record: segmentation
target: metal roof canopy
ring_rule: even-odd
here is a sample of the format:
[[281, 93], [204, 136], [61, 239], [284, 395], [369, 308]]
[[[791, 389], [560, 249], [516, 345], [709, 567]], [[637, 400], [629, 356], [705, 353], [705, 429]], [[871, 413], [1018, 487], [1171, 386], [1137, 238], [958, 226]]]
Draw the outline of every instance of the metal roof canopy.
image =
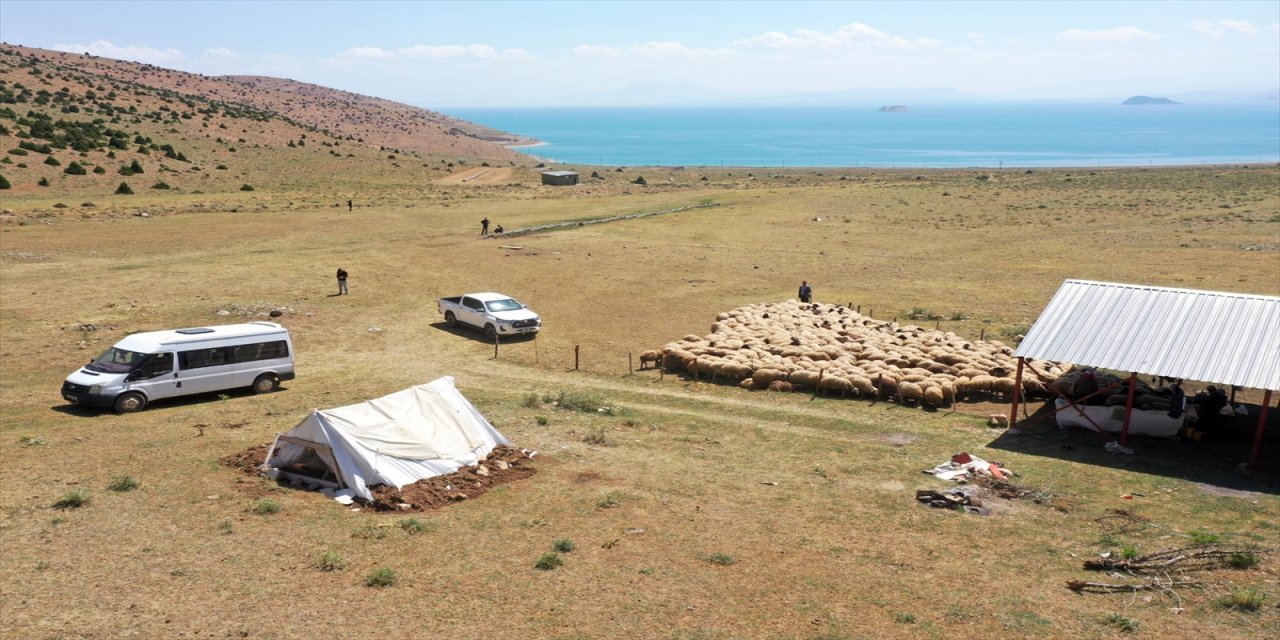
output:
[[1066, 279], [1034, 324], [1014, 354], [1020, 358], [1043, 359], [1110, 369], [1276, 391], [1280, 391], [1280, 297]]

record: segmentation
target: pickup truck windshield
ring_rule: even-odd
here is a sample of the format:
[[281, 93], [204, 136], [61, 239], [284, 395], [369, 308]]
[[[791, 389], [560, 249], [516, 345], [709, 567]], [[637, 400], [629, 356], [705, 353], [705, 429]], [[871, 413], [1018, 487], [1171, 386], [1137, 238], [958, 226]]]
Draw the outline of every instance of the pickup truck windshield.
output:
[[95, 360], [85, 367], [90, 370], [108, 373], [125, 373], [130, 371], [142, 362], [148, 354], [139, 353], [111, 347]]
[[498, 312], [516, 310], [523, 308], [523, 307], [520, 303], [513, 299], [506, 299], [491, 301], [484, 303], [489, 312]]

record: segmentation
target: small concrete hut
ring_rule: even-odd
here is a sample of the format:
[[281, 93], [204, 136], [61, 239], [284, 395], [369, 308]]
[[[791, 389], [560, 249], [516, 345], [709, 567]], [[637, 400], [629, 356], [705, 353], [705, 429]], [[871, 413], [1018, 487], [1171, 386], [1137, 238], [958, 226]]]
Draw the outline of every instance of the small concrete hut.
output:
[[1009, 426], [1015, 426], [1024, 361], [1042, 359], [1128, 372], [1129, 399], [1119, 442], [1126, 443], [1137, 374], [1153, 375], [1265, 390], [1248, 467], [1256, 468], [1272, 392], [1280, 391], [1280, 297], [1067, 279], [1045, 308], [1015, 352], [1018, 364]]
[[570, 186], [578, 184], [579, 180], [579, 173], [571, 171], [545, 171], [541, 173], [541, 184], [551, 186]]

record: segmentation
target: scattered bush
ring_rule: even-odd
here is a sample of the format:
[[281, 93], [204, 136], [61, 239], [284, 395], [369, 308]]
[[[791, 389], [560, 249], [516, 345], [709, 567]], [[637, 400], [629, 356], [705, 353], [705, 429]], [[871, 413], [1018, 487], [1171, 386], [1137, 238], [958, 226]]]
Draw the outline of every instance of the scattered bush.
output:
[[547, 416], [540, 415], [535, 417], [536, 423], [540, 426], [545, 426], [549, 424], [549, 420]]
[[1236, 569], [1248, 569], [1257, 566], [1259, 562], [1258, 556], [1252, 552], [1244, 551], [1242, 552], [1236, 552], [1232, 554], [1228, 562], [1230, 566]]
[[1103, 618], [1103, 623], [1119, 630], [1125, 633], [1136, 632], [1140, 623], [1138, 621], [1118, 613], [1112, 613]]
[[1265, 596], [1261, 589], [1254, 587], [1244, 587], [1235, 589], [1229, 594], [1218, 600], [1218, 606], [1225, 609], [1247, 612], [1257, 612], [1263, 607]]
[[605, 426], [598, 426], [583, 437], [583, 441], [588, 444], [602, 446], [612, 446], [613, 442], [608, 436]]
[[339, 554], [332, 550], [327, 550], [316, 560], [315, 567], [321, 571], [326, 572], [332, 572], [341, 570], [346, 567], [346, 560]]
[[365, 584], [367, 586], [380, 588], [393, 586], [399, 578], [391, 568], [383, 567], [371, 571], [366, 577]]
[[61, 162], [56, 159], [55, 157], [51, 156], [47, 156], [43, 163], [50, 166], [61, 166]]
[[575, 550], [576, 546], [570, 539], [559, 539], [554, 542], [552, 546], [553, 550], [562, 553], [568, 553]]
[[257, 501], [252, 508], [252, 512], [257, 515], [270, 515], [278, 513], [282, 510], [282, 506], [277, 502], [269, 498], [265, 498]]
[[46, 187], [50, 186], [50, 184], [47, 177], [41, 177], [37, 184], [39, 186]]
[[1220, 542], [1221, 538], [1219, 535], [1207, 532], [1195, 530], [1188, 534], [1192, 541], [1196, 544], [1210, 544]]
[[129, 475], [121, 475], [114, 477], [107, 488], [112, 491], [121, 492], [125, 492], [133, 490], [140, 486], [140, 480]]
[[736, 560], [729, 555], [721, 552], [716, 552], [707, 556], [707, 562], [721, 566], [727, 566], [735, 564]]
[[133, 191], [126, 182], [121, 182], [115, 191], [115, 194], [122, 195], [131, 195], [134, 193]]
[[76, 161], [71, 161], [63, 171], [64, 174], [73, 175], [84, 175], [88, 174], [86, 169]]
[[563, 557], [558, 553], [553, 551], [545, 553], [535, 562], [534, 567], [540, 570], [547, 571], [558, 568], [564, 564]]
[[253, 191], [255, 190], [253, 186], [249, 184], [245, 183], [247, 184], [243, 184], [240, 188], [241, 191]]
[[53, 503], [53, 507], [59, 509], [72, 509], [81, 507], [89, 503], [90, 499], [89, 491], [82, 489], [73, 489], [63, 494], [57, 501]]
[[151, 189], [164, 190], [168, 190], [172, 187], [163, 181], [159, 181], [152, 185]]
[[387, 533], [385, 528], [378, 527], [370, 524], [353, 530], [351, 537], [361, 539], [382, 539], [386, 537]]
[[3, 190], [11, 189], [11, 184], [8, 179], [1, 175], [0, 176], [0, 189], [5, 189]]
[[425, 533], [430, 530], [430, 526], [426, 523], [416, 518], [408, 518], [399, 521], [399, 525], [407, 534], [414, 535]]
[[603, 509], [616, 507], [620, 505], [622, 497], [621, 493], [617, 491], [609, 491], [596, 500], [596, 507]]
[[633, 184], [642, 185], [647, 185], [647, 181], [642, 177], [644, 176], [641, 176], [636, 178], [636, 179], [632, 181]]

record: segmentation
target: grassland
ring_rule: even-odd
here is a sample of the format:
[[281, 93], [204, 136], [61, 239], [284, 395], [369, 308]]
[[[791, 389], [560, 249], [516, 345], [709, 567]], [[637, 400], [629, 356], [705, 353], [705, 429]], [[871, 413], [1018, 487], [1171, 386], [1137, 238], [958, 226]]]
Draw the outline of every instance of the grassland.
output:
[[[1140, 637], [1262, 638], [1280, 630], [1280, 564], [1272, 553], [1255, 569], [1212, 572], [1213, 585], [1170, 594], [1077, 596], [1065, 581], [1093, 578], [1080, 563], [1104, 550], [1145, 552], [1189, 543], [1193, 532], [1272, 549], [1280, 542], [1280, 489], [1272, 431], [1260, 475], [1247, 479], [1234, 471], [1249, 443], [1240, 439], [1203, 446], [1139, 441], [1135, 458], [1109, 457], [1095, 438], [1043, 425], [1019, 437], [988, 429], [979, 409], [927, 413], [892, 405], [740, 390], [628, 370], [626, 356], [708, 328], [716, 313], [747, 303], [787, 299], [806, 278], [820, 301], [853, 303], [881, 318], [923, 314], [960, 333], [1009, 336], [1024, 331], [1065, 277], [1280, 294], [1280, 169], [1273, 167], [975, 172], [603, 168], [578, 189], [540, 187], [532, 167], [514, 166], [498, 181], [462, 181], [474, 168], [435, 169], [436, 162], [385, 164], [382, 156], [326, 173], [304, 155], [256, 154], [240, 168], [258, 187], [251, 193], [226, 185], [118, 197], [75, 182], [4, 194], [0, 241], [0, 530], [1, 637], [34, 638], [129, 637], [434, 637], [507, 633], [536, 638], [935, 638], [1009, 634], [1040, 638], [1120, 638], [1134, 622]], [[321, 497], [245, 477], [217, 462], [290, 428], [313, 408], [347, 404], [450, 374], [490, 420], [519, 445], [540, 450], [536, 476], [403, 524], [400, 515], [351, 511]], [[233, 321], [278, 308], [295, 336], [300, 377], [277, 394], [169, 402], [126, 417], [67, 408], [56, 391], [68, 372], [128, 332]], [[1017, 481], [1057, 494], [1049, 503], [1002, 501], [988, 518], [916, 506], [913, 490], [940, 486], [921, 472], [960, 450], [1003, 462], [1021, 474]], [[488, 288], [514, 294], [542, 314], [547, 328], [537, 340], [494, 346], [443, 328], [434, 298]], [[721, 206], [497, 241], [477, 237], [483, 216], [508, 228], [703, 204]], [[564, 391], [616, 409], [608, 413], [565, 411], [542, 401]], [[1254, 612], [1221, 604], [1238, 593], [1257, 593], [1263, 604]], [[567, 539], [562, 566], [539, 570], [534, 564]], [[351, 296], [332, 297], [339, 265], [351, 273]], [[1115, 509], [1127, 510], [1149, 523], [1114, 528]]]

